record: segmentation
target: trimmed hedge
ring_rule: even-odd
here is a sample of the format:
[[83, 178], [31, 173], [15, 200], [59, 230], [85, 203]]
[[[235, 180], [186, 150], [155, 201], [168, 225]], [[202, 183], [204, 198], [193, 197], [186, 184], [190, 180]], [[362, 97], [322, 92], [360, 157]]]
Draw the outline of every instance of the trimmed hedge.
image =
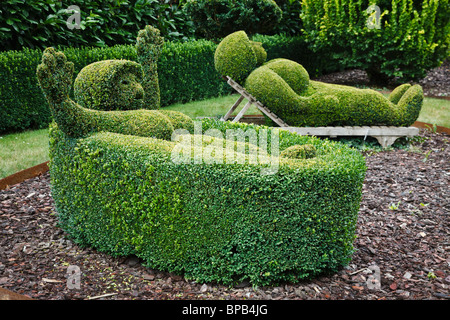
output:
[[[351, 260], [362, 187], [366, 168], [363, 156], [357, 151], [338, 143], [288, 132], [279, 132], [280, 151], [296, 145], [312, 145], [316, 151], [315, 157], [308, 159], [294, 159], [280, 158], [279, 171], [271, 175], [261, 175], [261, 165], [243, 164], [197, 163], [191, 162], [179, 164], [173, 163], [170, 158], [177, 143], [170, 141], [104, 132], [78, 139], [67, 136], [54, 123], [50, 130], [50, 166], [52, 194], [62, 227], [75, 242], [115, 256], [134, 254], [143, 259], [148, 267], [181, 274], [199, 282], [217, 281], [221, 283], [232, 284], [247, 279], [254, 285], [265, 285], [285, 281], [295, 282], [329, 271], [333, 272]], [[271, 150], [271, 128], [241, 123], [232, 123], [205, 119], [202, 123], [203, 132], [213, 129], [225, 135], [226, 129], [253, 129], [260, 133], [262, 128], [268, 130], [269, 145], [267, 149]]]
[[[161, 107], [167, 106], [177, 102], [186, 102], [224, 95], [231, 93], [232, 89], [226, 82], [221, 79], [214, 66], [214, 55], [217, 45], [210, 41], [199, 40], [182, 43], [178, 42], [165, 42], [158, 63], [158, 72], [161, 100]], [[51, 114], [48, 104], [42, 94], [37, 81], [35, 72], [43, 51], [26, 49], [22, 51], [10, 51], [0, 53], [0, 133], [22, 130], [30, 128], [42, 128], [48, 126], [51, 120]], [[319, 54], [311, 55], [301, 37], [271, 36], [265, 36], [255, 35], [254, 40], [262, 43], [267, 52], [268, 59], [281, 57], [300, 62], [312, 74], [331, 71], [337, 67], [334, 65], [326, 66]], [[119, 45], [114, 47], [96, 48], [67, 48], [62, 50], [68, 59], [74, 63], [74, 73], [78, 74], [82, 68], [94, 62], [103, 60], [114, 59], [137, 60], [135, 45]]]
[[[360, 153], [341, 144], [281, 131], [276, 139], [277, 129], [206, 119], [199, 130], [188, 116], [174, 111], [145, 110], [109, 111], [87, 109], [74, 102], [69, 95], [74, 67], [61, 52], [47, 48], [37, 69], [37, 76], [43, 92], [50, 105], [55, 122], [50, 126], [50, 165], [52, 194], [62, 227], [75, 242], [115, 255], [135, 254], [145, 260], [148, 266], [171, 272], [184, 273], [186, 277], [201, 281], [216, 281], [231, 284], [248, 278], [254, 284], [261, 285], [282, 281], [298, 281], [322, 272], [336, 270], [351, 259], [362, 186], [366, 169], [364, 159]], [[246, 129], [253, 129], [254, 138], [231, 140], [230, 128], [246, 137]], [[127, 73], [120, 73], [110, 81], [121, 81]], [[116, 59], [115, 68], [130, 64]], [[91, 84], [96, 87], [107, 75]], [[277, 147], [283, 150], [279, 158]]]

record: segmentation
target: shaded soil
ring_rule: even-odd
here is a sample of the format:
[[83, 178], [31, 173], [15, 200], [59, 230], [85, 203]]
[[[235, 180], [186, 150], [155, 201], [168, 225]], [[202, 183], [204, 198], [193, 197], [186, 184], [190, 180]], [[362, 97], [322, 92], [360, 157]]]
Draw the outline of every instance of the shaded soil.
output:
[[[424, 91], [424, 96], [445, 97], [450, 97], [450, 61], [446, 60], [441, 66], [431, 70], [428, 72], [425, 78], [417, 82], [417, 83], [421, 85]], [[384, 87], [382, 87], [372, 84], [369, 80], [365, 71], [356, 69], [352, 69], [325, 75], [315, 78], [314, 80], [338, 84], [376, 88], [388, 90], [392, 90], [398, 85], [394, 84], [388, 84]]]
[[[245, 283], [232, 287], [209, 283], [201, 284], [185, 280], [182, 276], [143, 267], [137, 257], [112, 257], [89, 248], [82, 248], [68, 240], [58, 224], [50, 189], [48, 173], [0, 191], [0, 287], [37, 299], [57, 300], [66, 299], [87, 299], [92, 298], [117, 300], [122, 299], [257, 299], [272, 300], [293, 299], [398, 300], [443, 300], [450, 299], [450, 192], [448, 187], [450, 180], [450, 136], [422, 130], [409, 149], [397, 149], [379, 152], [369, 151], [365, 153], [368, 169], [365, 180], [355, 243], [356, 251], [350, 264], [334, 274], [324, 275], [312, 280], [296, 284], [285, 283], [280, 285], [254, 288]], [[80, 288], [70, 288], [68, 266], [77, 266], [81, 272]], [[370, 281], [377, 278], [378, 269], [380, 283]]]

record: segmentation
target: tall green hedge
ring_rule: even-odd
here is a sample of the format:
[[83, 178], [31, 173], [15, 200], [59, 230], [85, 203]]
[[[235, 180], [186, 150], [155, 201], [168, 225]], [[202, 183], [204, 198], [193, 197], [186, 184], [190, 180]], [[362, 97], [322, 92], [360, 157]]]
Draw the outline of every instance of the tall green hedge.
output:
[[[316, 150], [310, 159], [280, 158], [279, 170], [271, 175], [261, 175], [261, 165], [246, 162], [241, 164], [192, 162], [178, 164], [170, 161], [176, 142], [104, 132], [78, 139], [70, 138], [53, 124], [50, 134], [50, 165], [52, 192], [62, 228], [70, 235], [73, 241], [116, 256], [135, 254], [143, 259], [148, 267], [182, 274], [199, 282], [214, 281], [230, 284], [247, 279], [254, 285], [265, 285], [285, 281], [297, 282], [326, 271], [335, 271], [351, 260], [362, 187], [366, 168], [363, 156], [358, 152], [342, 144], [282, 131], [279, 136], [280, 151], [296, 145], [308, 145]], [[202, 122], [203, 131], [214, 129], [223, 134], [229, 129], [254, 130], [259, 133], [263, 127], [240, 123], [221, 122], [208, 119]], [[270, 129], [264, 128], [269, 130], [269, 144], [267, 151], [271, 151]]]
[[[187, 42], [166, 42], [158, 62], [158, 72], [162, 107], [178, 102], [185, 102], [223, 95], [231, 93], [232, 89], [221, 79], [214, 67], [214, 54], [217, 44], [206, 40], [198, 40]], [[43, 52], [39, 49], [32, 50], [26, 49], [21, 51], [9, 51], [0, 53], [0, 133], [31, 128], [44, 128], [50, 123], [51, 115], [48, 105], [39, 87], [36, 76], [36, 70]], [[302, 63], [311, 75], [335, 69], [337, 65], [326, 65], [320, 55], [311, 55], [301, 37], [271, 36], [255, 35], [254, 40], [262, 43], [268, 54], [268, 59], [283, 57]], [[124, 59], [136, 61], [135, 45], [118, 45], [113, 47], [95, 48], [68, 48], [62, 49], [68, 60], [74, 63], [74, 78], [83, 67], [96, 61], [112, 59]]]
[[304, 35], [308, 42], [308, 46], [313, 50], [328, 50], [330, 54], [329, 58], [342, 63], [348, 68], [358, 68], [366, 71], [372, 81], [384, 84], [389, 80], [396, 79], [402, 82], [424, 78], [427, 71], [438, 66], [449, 56], [450, 40], [450, 0], [386, 0], [380, 1], [358, 0], [302, 0], [302, 11], [301, 16], [304, 29]]

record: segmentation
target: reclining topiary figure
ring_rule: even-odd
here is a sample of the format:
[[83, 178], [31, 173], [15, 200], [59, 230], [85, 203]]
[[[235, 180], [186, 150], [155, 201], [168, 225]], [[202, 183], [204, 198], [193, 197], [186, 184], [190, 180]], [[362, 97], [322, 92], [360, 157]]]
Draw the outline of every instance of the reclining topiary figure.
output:
[[310, 80], [307, 71], [299, 64], [291, 60], [279, 58], [265, 62], [267, 54], [259, 43], [251, 41], [244, 31], [239, 31], [226, 36], [218, 46], [215, 53], [215, 68], [221, 75], [230, 77], [236, 81], [243, 84], [247, 91], [291, 126], [364, 126], [371, 125], [408, 126], [414, 123], [420, 112], [423, 99], [423, 89], [418, 85], [403, 84], [399, 86], [386, 98], [379, 92], [368, 89], [359, 89], [348, 86], [331, 84]]
[[[68, 96], [72, 83], [73, 63], [68, 62], [64, 54], [48, 47], [43, 53], [42, 62], [37, 69], [37, 75], [39, 83], [49, 103], [53, 117], [63, 131], [70, 136], [77, 137], [85, 136], [95, 132], [106, 131], [132, 135], [170, 139], [174, 129], [182, 128], [192, 132], [193, 128], [192, 119], [179, 112], [164, 110], [147, 110], [147, 106], [151, 109], [159, 109], [159, 86], [148, 84], [155, 78], [156, 66], [149, 66], [156, 63], [156, 59], [146, 61], [144, 70], [150, 74], [144, 74], [142, 66], [138, 63], [126, 60], [108, 60], [96, 62], [85, 67], [80, 73], [75, 82], [74, 94], [81, 104], [74, 101]], [[143, 55], [144, 49], [153, 46], [147, 41], [152, 41], [156, 37], [147, 36], [153, 29], [147, 28], [140, 31], [138, 39], [138, 50], [141, 61], [152, 54]]]

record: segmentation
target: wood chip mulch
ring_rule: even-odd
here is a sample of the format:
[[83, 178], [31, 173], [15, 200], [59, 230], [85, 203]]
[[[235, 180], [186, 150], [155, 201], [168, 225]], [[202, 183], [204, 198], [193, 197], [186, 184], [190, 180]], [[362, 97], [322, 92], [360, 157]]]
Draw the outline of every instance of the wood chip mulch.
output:
[[[178, 299], [202, 299], [327, 300], [445, 300], [450, 299], [450, 187], [450, 136], [421, 130], [420, 137], [407, 149], [396, 149], [378, 152], [372, 151], [365, 152], [368, 169], [363, 189], [363, 196], [357, 228], [356, 251], [350, 264], [335, 274], [324, 275], [312, 280], [296, 284], [286, 283], [274, 286], [254, 287], [246, 283], [231, 287], [210, 283], [202, 284], [185, 280], [182, 276], [143, 267], [139, 259], [133, 256], [116, 258], [89, 248], [83, 248], [71, 242], [59, 227], [50, 190], [48, 173], [25, 181], [0, 192], [0, 287], [40, 300], [89, 299], [119, 300]], [[70, 265], [80, 269], [79, 288], [69, 283], [73, 276], [67, 272]]]

